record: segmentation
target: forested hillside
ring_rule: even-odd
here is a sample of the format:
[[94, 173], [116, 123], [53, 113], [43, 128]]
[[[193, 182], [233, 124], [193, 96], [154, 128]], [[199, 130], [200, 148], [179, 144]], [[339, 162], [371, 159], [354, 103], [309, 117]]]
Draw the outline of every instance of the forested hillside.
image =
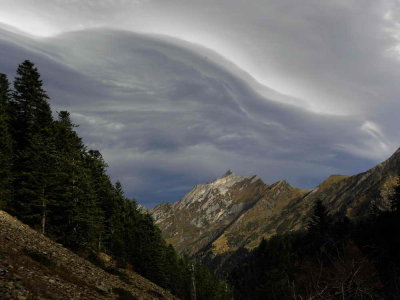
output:
[[[383, 211], [372, 202], [369, 214], [364, 217], [354, 220], [341, 216], [330, 214], [321, 201], [316, 201], [307, 227], [300, 231], [276, 235], [267, 240], [263, 240], [258, 247], [250, 251], [244, 248], [238, 250], [218, 267], [229, 280], [235, 290], [235, 299], [372, 299], [399, 299], [400, 265], [400, 186], [398, 181], [396, 186], [390, 194], [390, 207]], [[214, 262], [218, 263], [218, 256]]]
[[197, 299], [225, 299], [228, 294], [226, 285], [218, 280], [204, 267], [197, 265], [187, 258], [178, 256], [173, 247], [166, 244], [150, 215], [139, 212], [135, 201], [125, 197], [120, 183], [113, 184], [106, 172], [107, 165], [99, 151], [87, 149], [78, 135], [67, 111], [59, 111], [54, 119], [43, 84], [37, 69], [31, 61], [24, 61], [18, 68], [12, 89], [7, 76], [0, 73], [0, 209], [5, 210], [51, 239], [96, 262], [98, 253], [104, 252], [115, 258], [120, 266], [131, 267], [137, 272], [183, 299], [189, 299], [194, 292], [192, 286], [195, 281]]

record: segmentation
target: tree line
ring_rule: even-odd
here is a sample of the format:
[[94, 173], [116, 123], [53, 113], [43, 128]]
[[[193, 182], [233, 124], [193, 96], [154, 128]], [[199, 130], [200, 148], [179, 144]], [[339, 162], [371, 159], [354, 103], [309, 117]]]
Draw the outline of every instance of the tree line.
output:
[[[69, 112], [59, 111], [54, 118], [38, 70], [32, 62], [26, 60], [18, 66], [12, 89], [6, 74], [0, 74], [0, 208], [7, 211], [25, 223], [72, 250], [88, 257], [99, 252], [105, 252], [117, 260], [120, 266], [131, 265], [134, 270], [183, 299], [190, 299], [196, 291], [197, 299], [226, 299], [229, 295], [228, 288], [203, 266], [197, 265], [193, 268], [193, 261], [186, 257], [179, 256], [171, 245], [167, 245], [149, 214], [139, 211], [135, 200], [126, 198], [119, 182], [113, 184], [107, 174], [107, 165], [99, 151], [87, 149], [75, 130], [76, 125], [72, 123]], [[197, 286], [193, 292], [193, 280]]]
[[328, 214], [328, 210], [320, 200], [316, 201], [306, 229], [285, 234], [278, 234], [267, 240], [262, 240], [259, 246], [253, 250], [240, 249], [227, 261], [223, 267], [226, 276], [234, 289], [235, 299], [371, 299], [400, 299], [400, 182], [398, 179], [390, 198], [390, 208], [383, 210], [377, 207], [375, 201], [371, 201], [370, 212], [367, 216], [352, 220], [344, 216]]

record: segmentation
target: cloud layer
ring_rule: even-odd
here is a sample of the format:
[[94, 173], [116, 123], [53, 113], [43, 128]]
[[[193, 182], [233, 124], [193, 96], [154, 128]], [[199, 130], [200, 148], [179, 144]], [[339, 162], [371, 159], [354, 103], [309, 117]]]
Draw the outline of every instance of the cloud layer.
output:
[[129, 194], [150, 205], [163, 201], [176, 200], [194, 184], [210, 180], [231, 168], [243, 175], [257, 174], [269, 182], [283, 178], [300, 187], [311, 187], [331, 173], [355, 173], [366, 169], [389, 155], [399, 146], [398, 113], [400, 109], [400, 6], [396, 0], [359, 0], [311, 1], [277, 0], [266, 1], [218, 0], [95, 0], [2, 0], [0, 14], [0, 71], [13, 77], [16, 65], [28, 57], [37, 64], [43, 76], [55, 109], [69, 109], [86, 142], [102, 151], [109, 164], [113, 178], [123, 182]]
[[121, 180], [129, 196], [137, 197], [144, 204], [151, 206], [162, 201], [175, 201], [197, 183], [208, 181], [230, 169], [242, 175], [258, 174], [269, 183], [283, 178], [300, 187], [312, 187], [325, 176], [335, 173], [353, 173], [366, 169], [389, 154], [396, 146], [387, 138], [380, 125], [362, 115], [340, 116], [313, 113], [296, 105], [285, 104], [293, 99], [260, 85], [247, 74], [220, 56], [204, 48], [171, 38], [134, 34], [126, 31], [98, 29], [72, 32], [45, 39], [31, 38], [5, 30], [0, 30], [0, 72], [4, 72], [13, 77], [16, 65], [26, 58], [33, 60], [39, 68], [56, 110], [66, 109], [70, 111], [75, 122], [81, 125], [78, 129], [88, 145], [101, 151], [110, 165], [110, 171], [114, 180]]
[[394, 104], [399, 109], [397, 102], [400, 91], [398, 80], [400, 76], [399, 59], [399, 5], [397, 0], [372, 0], [298, 1], [290, 0], [252, 1], [232, 0], [228, 2], [221, 0], [169, 0], [138, 0], [134, 1], [118, 0], [35, 0], [2, 0], [1, 21], [37, 35], [53, 35], [68, 31], [99, 27], [114, 28], [145, 33], [161, 34], [200, 44], [217, 52], [236, 64], [264, 85], [294, 97], [292, 101], [315, 112], [332, 113], [344, 115], [365, 114], [370, 116], [378, 110], [390, 113]]

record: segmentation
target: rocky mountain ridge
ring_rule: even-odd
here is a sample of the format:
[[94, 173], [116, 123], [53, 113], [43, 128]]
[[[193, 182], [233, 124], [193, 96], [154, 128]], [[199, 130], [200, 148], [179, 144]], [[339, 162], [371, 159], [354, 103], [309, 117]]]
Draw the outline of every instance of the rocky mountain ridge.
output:
[[320, 199], [327, 207], [331, 214], [353, 218], [365, 215], [369, 212], [372, 202], [383, 210], [388, 208], [388, 198], [395, 183], [395, 179], [400, 173], [400, 150], [397, 150], [390, 158], [367, 171], [356, 175], [332, 175], [315, 188], [311, 190], [302, 190], [291, 186], [285, 181], [280, 181], [270, 185], [266, 184], [258, 176], [242, 177], [229, 171], [223, 176], [207, 184], [197, 185], [185, 196], [178, 202], [160, 204], [151, 211], [152, 215], [167, 241], [175, 246], [180, 252], [192, 255], [201, 255], [207, 252], [216, 255], [234, 251], [240, 247], [252, 248], [258, 245], [262, 238], [267, 238], [277, 233], [282, 233], [305, 228], [312, 208], [316, 200]]
[[188, 249], [190, 249], [189, 253], [194, 253], [203, 247], [207, 246], [211, 241], [210, 236], [216, 236], [220, 233], [221, 229], [225, 228], [235, 221], [241, 214], [255, 203], [261, 196], [266, 188], [266, 186], [258, 176], [243, 177], [236, 175], [232, 171], [228, 171], [225, 175], [209, 183], [196, 185], [189, 193], [178, 202], [171, 204], [167, 203], [156, 206], [151, 212], [157, 225], [159, 225], [168, 241], [174, 245], [178, 251], [184, 252]]

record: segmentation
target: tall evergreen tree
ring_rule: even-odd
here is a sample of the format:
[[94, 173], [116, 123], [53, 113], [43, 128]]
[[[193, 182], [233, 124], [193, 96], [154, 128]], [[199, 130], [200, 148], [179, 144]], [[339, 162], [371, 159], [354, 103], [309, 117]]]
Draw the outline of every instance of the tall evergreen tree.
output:
[[17, 73], [14, 83], [14, 94], [11, 102], [15, 115], [14, 129], [15, 127], [15, 139], [19, 149], [23, 149], [29, 146], [32, 141], [32, 136], [37, 132], [47, 131], [52, 123], [52, 119], [50, 107], [48, 103], [49, 98], [43, 88], [43, 84], [38, 71], [34, 64], [28, 60], [26, 60], [18, 66]]
[[320, 237], [325, 237], [327, 233], [330, 223], [330, 218], [327, 211], [326, 207], [323, 204], [321, 200], [317, 200], [314, 205], [313, 211], [308, 224], [308, 228], [311, 233], [314, 234], [318, 235]]
[[[50, 232], [54, 236], [61, 242], [70, 247], [76, 248], [80, 245], [85, 245], [89, 243], [88, 233], [85, 228], [87, 228], [87, 222], [92, 222], [89, 216], [90, 212], [88, 207], [93, 206], [95, 201], [95, 193], [90, 175], [90, 171], [87, 165], [87, 153], [81, 139], [74, 130], [76, 126], [71, 122], [69, 113], [65, 111], [58, 112], [58, 119], [54, 125], [54, 137], [56, 153], [55, 166], [55, 174], [51, 191], [51, 198], [55, 200], [50, 203], [49, 209], [51, 214], [49, 217]], [[97, 211], [94, 207], [93, 211]]]
[[15, 143], [16, 150], [13, 166], [13, 177], [14, 199], [12, 208], [16, 215], [29, 224], [37, 227], [40, 225], [44, 234], [47, 214], [47, 205], [51, 200], [48, 194], [51, 179], [55, 177], [53, 172], [54, 160], [53, 122], [50, 107], [47, 101], [48, 97], [42, 86], [42, 82], [37, 69], [32, 62], [26, 60], [17, 68], [17, 76], [14, 82], [14, 94], [11, 103], [11, 108], [14, 115], [12, 122], [13, 128], [13, 136]]
[[10, 203], [11, 197], [11, 175], [12, 153], [12, 141], [10, 133], [10, 125], [9, 127], [10, 120], [9, 111], [10, 91], [10, 87], [9, 82], [5, 74], [0, 74], [0, 167], [0, 208], [5, 207]]

